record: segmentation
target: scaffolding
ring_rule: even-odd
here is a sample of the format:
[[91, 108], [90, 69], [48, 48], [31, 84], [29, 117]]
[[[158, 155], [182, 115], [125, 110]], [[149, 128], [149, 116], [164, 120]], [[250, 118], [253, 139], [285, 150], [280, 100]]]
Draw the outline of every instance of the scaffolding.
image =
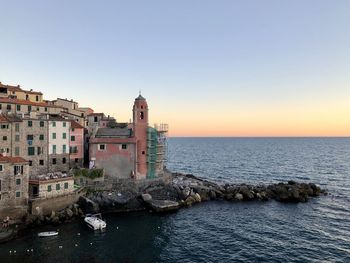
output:
[[167, 158], [166, 159], [167, 153], [167, 138], [168, 124], [155, 124], [153, 128], [149, 127], [147, 131], [147, 161], [148, 167], [147, 178], [154, 178], [158, 175], [163, 173]]

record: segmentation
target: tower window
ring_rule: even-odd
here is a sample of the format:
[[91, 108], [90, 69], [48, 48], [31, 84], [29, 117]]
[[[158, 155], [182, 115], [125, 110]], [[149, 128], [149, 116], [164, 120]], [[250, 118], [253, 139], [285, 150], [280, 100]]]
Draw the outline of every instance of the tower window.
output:
[[140, 119], [144, 119], [144, 112], [140, 112]]

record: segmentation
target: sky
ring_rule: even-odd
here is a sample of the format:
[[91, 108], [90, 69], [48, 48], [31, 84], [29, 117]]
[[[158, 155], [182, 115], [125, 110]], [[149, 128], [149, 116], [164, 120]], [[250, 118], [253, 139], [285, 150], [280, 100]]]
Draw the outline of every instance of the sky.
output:
[[132, 116], [132, 105], [140, 90], [149, 103], [150, 123], [168, 123], [171, 136], [350, 136], [350, 0], [295, 0], [291, 1], [269, 0], [179, 0], [173, 1], [157, 0], [99, 1], [85, 0], [35, 1], [0, 0], [0, 81], [5, 84], [18, 85], [25, 89], [33, 89], [43, 92], [45, 99], [65, 98], [77, 100], [80, 106], [88, 106], [97, 111], [115, 116], [119, 122], [128, 121]]

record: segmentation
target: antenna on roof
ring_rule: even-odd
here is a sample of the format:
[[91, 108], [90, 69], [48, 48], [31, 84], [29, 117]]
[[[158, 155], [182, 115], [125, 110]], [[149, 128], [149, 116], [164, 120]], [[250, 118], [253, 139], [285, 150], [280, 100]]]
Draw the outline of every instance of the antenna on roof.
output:
[[139, 95], [141, 95], [141, 90], [139, 90]]

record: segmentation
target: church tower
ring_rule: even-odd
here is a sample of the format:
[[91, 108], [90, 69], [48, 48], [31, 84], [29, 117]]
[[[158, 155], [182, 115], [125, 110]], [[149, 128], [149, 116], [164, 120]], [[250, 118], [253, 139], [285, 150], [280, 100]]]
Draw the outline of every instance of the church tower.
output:
[[140, 94], [135, 100], [133, 108], [133, 115], [134, 135], [136, 139], [136, 178], [140, 179], [141, 178], [146, 178], [147, 172], [147, 139], [148, 117], [148, 107], [146, 99]]

